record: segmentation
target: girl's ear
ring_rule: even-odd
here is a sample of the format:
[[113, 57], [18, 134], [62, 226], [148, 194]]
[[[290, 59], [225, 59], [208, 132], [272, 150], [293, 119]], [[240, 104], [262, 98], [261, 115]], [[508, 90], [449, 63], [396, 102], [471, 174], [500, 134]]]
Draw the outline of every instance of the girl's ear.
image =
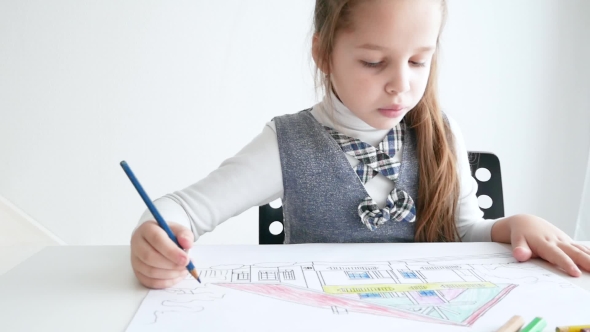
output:
[[319, 55], [319, 51], [320, 43], [319, 36], [315, 33], [312, 40], [312, 56], [315, 63], [319, 70], [323, 72], [325, 75], [329, 74], [329, 68], [327, 64], [323, 62]]

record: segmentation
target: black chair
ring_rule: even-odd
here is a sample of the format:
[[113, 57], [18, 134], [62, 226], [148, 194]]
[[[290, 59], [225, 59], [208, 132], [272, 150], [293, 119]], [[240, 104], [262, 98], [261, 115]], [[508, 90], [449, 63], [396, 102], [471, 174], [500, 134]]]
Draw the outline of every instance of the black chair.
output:
[[[480, 203], [480, 209], [483, 211], [485, 219], [494, 219], [504, 217], [503, 191], [502, 187], [500, 163], [498, 158], [494, 153], [478, 152], [468, 152], [471, 174], [478, 184], [478, 189], [476, 194]], [[259, 207], [259, 244], [283, 244], [284, 240], [284, 232], [282, 231], [273, 234], [270, 229], [272, 223], [276, 222], [281, 223], [272, 227], [282, 230], [283, 214], [282, 206], [275, 208], [271, 207], [269, 203]], [[488, 205], [491, 200], [491, 206]]]
[[[484, 219], [495, 219], [504, 217], [503, 190], [502, 185], [500, 161], [498, 157], [493, 153], [481, 152], [468, 152], [469, 161], [471, 173], [478, 185], [478, 189], [476, 195], [480, 201], [480, 208], [484, 214]], [[484, 199], [489, 201], [491, 204], [489, 207], [481, 206]]]

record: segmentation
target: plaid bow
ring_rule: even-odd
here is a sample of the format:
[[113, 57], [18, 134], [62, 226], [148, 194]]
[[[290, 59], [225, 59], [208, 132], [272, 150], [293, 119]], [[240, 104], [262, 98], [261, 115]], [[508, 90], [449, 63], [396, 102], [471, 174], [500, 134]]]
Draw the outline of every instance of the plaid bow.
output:
[[[401, 165], [399, 162], [394, 162], [392, 158], [402, 146], [405, 126], [402, 122], [390, 130], [387, 135], [377, 148], [360, 140], [346, 136], [329, 127], [324, 127], [345, 153], [361, 161], [355, 166], [355, 170], [363, 185], [380, 173], [396, 183], [398, 178]], [[416, 213], [414, 202], [408, 193], [400, 189], [394, 188], [387, 198], [386, 206], [381, 210], [370, 196], [364, 199], [358, 206], [358, 212], [362, 222], [371, 230], [373, 230], [387, 221], [391, 220], [407, 222], [414, 222]]]

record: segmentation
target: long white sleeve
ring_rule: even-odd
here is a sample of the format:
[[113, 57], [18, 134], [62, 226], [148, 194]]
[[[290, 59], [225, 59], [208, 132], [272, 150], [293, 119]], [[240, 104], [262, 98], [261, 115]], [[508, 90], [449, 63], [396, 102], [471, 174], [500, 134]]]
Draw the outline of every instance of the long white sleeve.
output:
[[[196, 241], [200, 235], [212, 230], [222, 222], [241, 213], [251, 207], [263, 205], [281, 197], [283, 192], [281, 168], [276, 135], [270, 122], [253, 140], [234, 156], [226, 160], [215, 170], [198, 182], [186, 188], [167, 195], [155, 201], [155, 205], [166, 220], [176, 222], [192, 229]], [[147, 209], [140, 219], [140, 223], [154, 219]]]

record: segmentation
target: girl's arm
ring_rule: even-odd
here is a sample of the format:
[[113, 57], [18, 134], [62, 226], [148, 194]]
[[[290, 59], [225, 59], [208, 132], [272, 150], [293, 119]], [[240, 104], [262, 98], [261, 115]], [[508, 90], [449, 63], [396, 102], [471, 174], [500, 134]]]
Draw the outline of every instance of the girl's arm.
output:
[[[228, 219], [239, 214], [252, 207], [265, 204], [282, 197], [283, 193], [282, 175], [277, 140], [273, 123], [268, 123], [260, 134], [234, 156], [222, 162], [220, 166], [203, 179], [181, 190], [157, 199], [154, 203], [165, 219], [182, 225], [192, 230], [195, 240], [204, 233], [212, 231], [216, 226]], [[149, 211], [145, 211], [139, 221], [140, 224], [153, 218]]]

